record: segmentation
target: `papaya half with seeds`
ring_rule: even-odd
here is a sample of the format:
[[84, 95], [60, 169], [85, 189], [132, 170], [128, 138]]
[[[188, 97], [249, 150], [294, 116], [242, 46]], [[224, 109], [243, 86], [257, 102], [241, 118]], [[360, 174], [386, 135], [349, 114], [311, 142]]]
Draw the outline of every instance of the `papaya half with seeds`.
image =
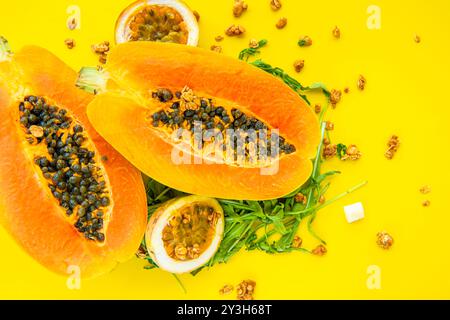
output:
[[90, 95], [76, 88], [73, 84], [77, 77], [75, 72], [49, 52], [38, 47], [29, 46], [14, 54], [4, 53], [5, 60], [0, 63], [0, 222], [22, 247], [41, 264], [54, 272], [65, 274], [75, 267], [79, 267], [81, 277], [93, 277], [109, 271], [121, 262], [133, 256], [139, 246], [145, 231], [147, 219], [146, 195], [140, 172], [108, 144], [91, 126], [86, 115], [86, 108], [91, 99]]
[[164, 184], [185, 192], [209, 197], [256, 200], [272, 199], [286, 195], [304, 183], [310, 175], [312, 168], [311, 158], [315, 155], [320, 136], [318, 120], [313, 112], [299, 96], [280, 80], [261, 70], [244, 62], [203, 49], [173, 44], [146, 42], [122, 43], [112, 50], [104, 71], [84, 67], [80, 73], [78, 86], [98, 93], [88, 107], [88, 116], [95, 129], [115, 148], [141, 171]]

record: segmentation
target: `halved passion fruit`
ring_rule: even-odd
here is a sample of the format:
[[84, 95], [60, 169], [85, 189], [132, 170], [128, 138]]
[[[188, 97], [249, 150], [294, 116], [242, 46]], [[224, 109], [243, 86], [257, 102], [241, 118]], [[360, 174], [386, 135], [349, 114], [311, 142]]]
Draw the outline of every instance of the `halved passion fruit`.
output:
[[217, 200], [200, 196], [193, 195], [171, 200], [162, 205], [152, 216], [148, 225], [146, 235], [146, 243], [149, 254], [156, 264], [162, 269], [174, 273], [181, 273], [190, 272], [206, 264], [213, 256], [218, 249], [223, 236], [224, 226], [224, 218], [223, 211]]
[[116, 26], [116, 42], [121, 43], [131, 41], [152, 41], [167, 42], [191, 45], [196, 46], [198, 42], [199, 30], [196, 18], [193, 13], [186, 4], [178, 0], [139, 0], [128, 7], [122, 12], [117, 21]]

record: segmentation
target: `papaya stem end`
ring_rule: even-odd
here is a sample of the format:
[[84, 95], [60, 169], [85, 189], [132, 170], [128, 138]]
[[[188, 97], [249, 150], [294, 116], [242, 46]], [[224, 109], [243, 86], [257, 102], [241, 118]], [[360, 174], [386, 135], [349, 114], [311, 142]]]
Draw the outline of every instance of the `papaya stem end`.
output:
[[106, 87], [108, 79], [107, 73], [103, 70], [96, 67], [84, 67], [79, 71], [79, 75], [76, 84], [76, 86], [85, 91], [92, 94], [97, 94], [101, 92], [106, 90]]

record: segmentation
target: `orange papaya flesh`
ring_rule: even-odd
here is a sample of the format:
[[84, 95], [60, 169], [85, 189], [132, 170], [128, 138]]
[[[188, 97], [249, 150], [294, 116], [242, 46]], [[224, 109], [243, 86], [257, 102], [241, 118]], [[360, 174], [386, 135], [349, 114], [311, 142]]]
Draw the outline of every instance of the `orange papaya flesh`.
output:
[[145, 230], [147, 214], [145, 191], [140, 173], [124, 158], [111, 147], [91, 126], [86, 115], [86, 107], [92, 97], [72, 86], [76, 78], [76, 73], [48, 51], [37, 47], [25, 47], [6, 61], [0, 63], [0, 143], [2, 156], [0, 160], [0, 221], [5, 228], [28, 253], [45, 267], [57, 273], [67, 273], [69, 266], [79, 267], [81, 277], [93, 277], [109, 271], [118, 263], [131, 257], [138, 248]]
[[[171, 44], [139, 42], [118, 45], [111, 53], [105, 70], [110, 79], [108, 87], [91, 102], [88, 108], [88, 117], [98, 132], [141, 171], [160, 182], [185, 192], [207, 196], [222, 198], [259, 200], [276, 198], [289, 193], [307, 180], [312, 168], [310, 159], [314, 156], [320, 138], [318, 121], [312, 111], [301, 98], [281, 81], [266, 73], [243, 62], [201, 49]], [[211, 153], [211, 144], [205, 143], [205, 130], [219, 131], [223, 137], [228, 129], [256, 132], [258, 138], [264, 137], [267, 157], [260, 154], [260, 138], [255, 146], [247, 143], [247, 139], [242, 147], [244, 162], [238, 161], [240, 154], [220, 154], [214, 147]], [[194, 134], [185, 139], [173, 136], [180, 129], [193, 133], [194, 123], [200, 121], [201, 139], [200, 153]], [[275, 151], [269, 147], [272, 136], [278, 137]], [[248, 152], [256, 147], [256, 157], [251, 157]]]

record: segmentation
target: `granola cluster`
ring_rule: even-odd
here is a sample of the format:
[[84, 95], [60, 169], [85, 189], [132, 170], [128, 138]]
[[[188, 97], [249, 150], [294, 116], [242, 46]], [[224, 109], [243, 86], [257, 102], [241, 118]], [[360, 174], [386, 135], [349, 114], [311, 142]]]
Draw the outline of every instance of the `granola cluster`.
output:
[[222, 47], [218, 45], [212, 45], [210, 48], [211, 50], [215, 52], [220, 53], [222, 52]]
[[245, 33], [245, 28], [239, 25], [234, 25], [234, 24], [227, 28], [225, 32], [226, 35], [231, 37], [232, 36], [239, 36]]
[[362, 91], [365, 89], [366, 82], [366, 78], [362, 75], [360, 75], [358, 80], [357, 85], [358, 89]]
[[249, 44], [249, 48], [251, 48], [255, 49], [259, 47], [259, 43], [258, 40], [254, 39], [250, 39]]
[[323, 142], [324, 146], [323, 148], [322, 155], [324, 159], [328, 159], [332, 158], [337, 155], [337, 145], [333, 144], [331, 144], [329, 140], [325, 138]]
[[336, 25], [332, 32], [333, 36], [337, 39], [339, 39], [341, 37], [341, 33], [339, 28]]
[[300, 248], [302, 244], [302, 240], [299, 236], [295, 236], [292, 242], [292, 247], [295, 248]]
[[237, 293], [237, 299], [240, 300], [254, 300], [253, 296], [256, 284], [256, 282], [251, 280], [245, 280], [238, 284], [238, 285], [236, 289]]
[[281, 9], [282, 5], [280, 1], [281, 0], [271, 0], [270, 3], [270, 5], [273, 11], [279, 11], [277, 10]]
[[224, 295], [225, 295], [229, 294], [233, 292], [234, 288], [232, 285], [228, 284], [224, 285], [219, 291], [219, 294]]
[[378, 246], [382, 248], [387, 250], [388, 249], [392, 246], [394, 241], [392, 236], [388, 233], [384, 231], [377, 233], [377, 240], [376, 242]]
[[341, 90], [332, 89], [330, 93], [330, 102], [333, 108], [335, 108], [337, 104], [338, 103], [340, 102], [342, 95], [342, 94]]
[[393, 159], [393, 158], [395, 154], [398, 150], [400, 143], [399, 137], [396, 135], [392, 135], [388, 141], [387, 145], [388, 147], [386, 151], [385, 152], [385, 157], [390, 160]]
[[242, 0], [235, 0], [235, 2], [233, 6], [233, 14], [235, 17], [239, 17], [248, 9], [248, 5]]
[[306, 61], [299, 59], [301, 60], [296, 60], [293, 65], [295, 70], [297, 73], [302, 72], [300, 71], [304, 68], [305, 62]]
[[327, 250], [325, 246], [323, 245], [319, 245], [314, 249], [312, 250], [312, 254], [318, 256], [324, 256], [327, 252]]
[[306, 204], [307, 200], [307, 198], [304, 194], [300, 193], [296, 194], [294, 198], [295, 202], [299, 203]]
[[356, 145], [352, 144], [347, 147], [345, 153], [341, 156], [341, 160], [357, 160], [361, 158], [362, 154], [359, 150]]
[[276, 24], [276, 28], [281, 29], [283, 29], [287, 24], [287, 18], [283, 17], [281, 18], [280, 18]]
[[92, 51], [99, 57], [99, 61], [101, 64], [105, 64], [107, 60], [107, 56], [110, 50], [110, 45], [109, 41], [103, 41], [103, 42], [96, 44], [92, 45]]
[[67, 48], [69, 49], [73, 49], [75, 46], [75, 40], [73, 38], [69, 38], [64, 41], [64, 42]]
[[[238, 301], [239, 300], [254, 300], [253, 294], [254, 295], [255, 290], [256, 282], [252, 280], [244, 280], [236, 286], [236, 292]], [[219, 295], [227, 295], [232, 293], [234, 289], [233, 285], [229, 284], [225, 284], [219, 291]]]

